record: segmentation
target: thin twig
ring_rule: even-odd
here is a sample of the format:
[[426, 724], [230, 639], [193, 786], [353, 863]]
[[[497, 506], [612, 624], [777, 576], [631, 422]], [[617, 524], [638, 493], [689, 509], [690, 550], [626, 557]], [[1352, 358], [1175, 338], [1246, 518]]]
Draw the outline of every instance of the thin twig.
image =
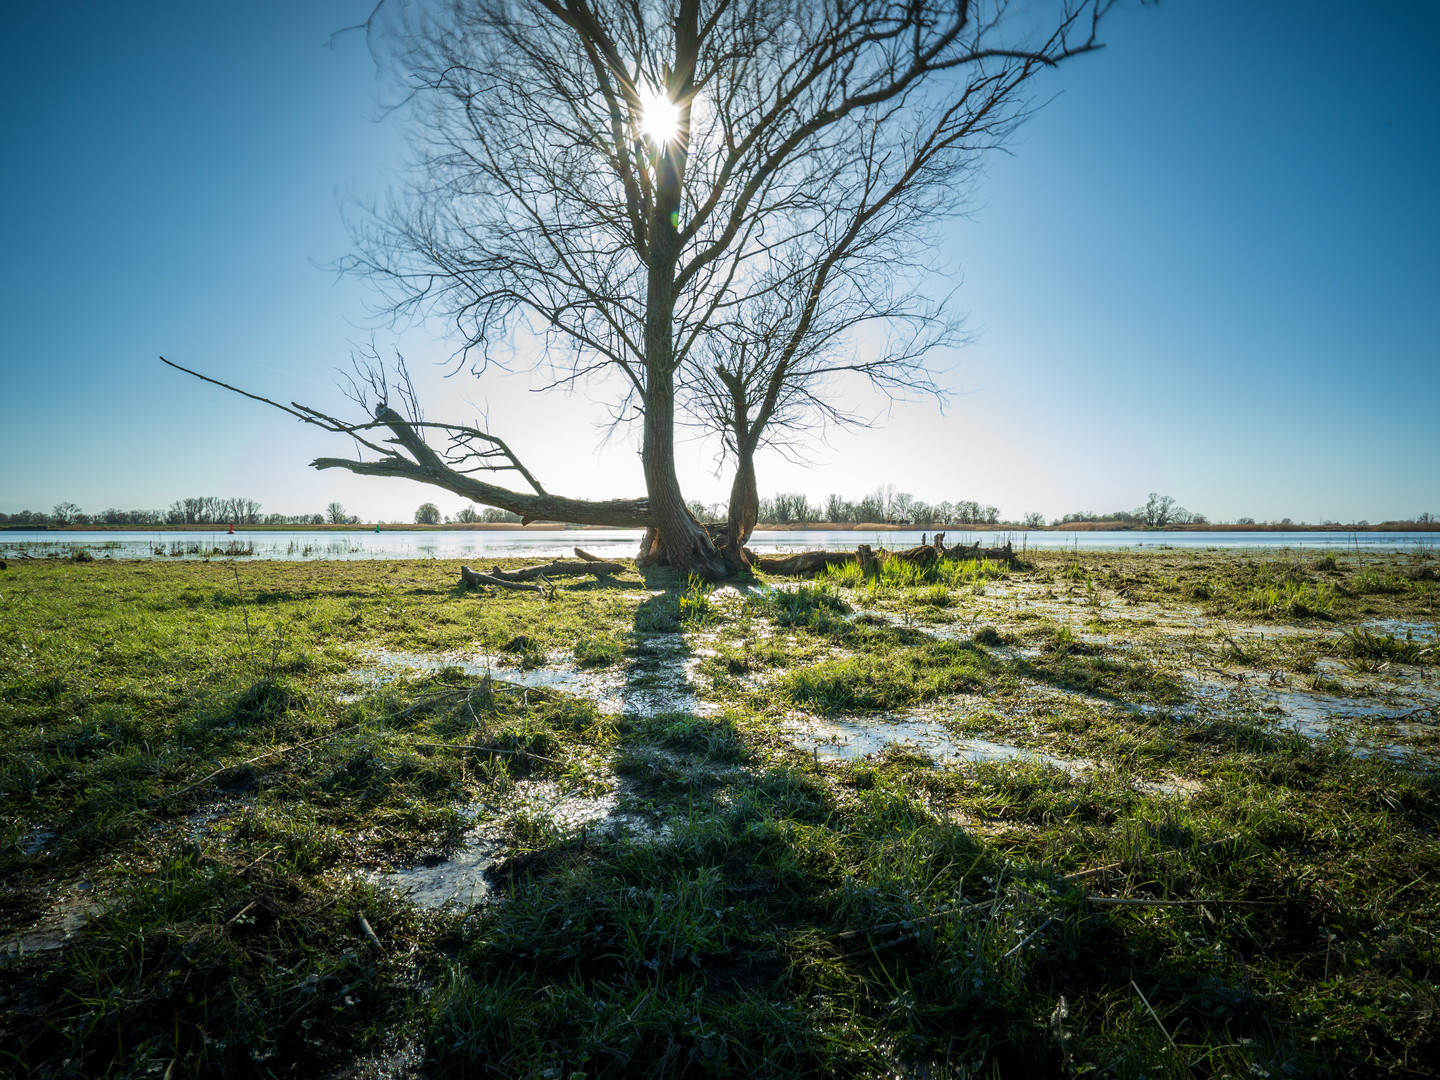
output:
[[412, 705], [399, 714], [398, 719], [404, 719], [438, 699], [450, 697], [467, 697], [482, 687], [470, 687], [466, 688], [455, 688], [442, 690], [420, 696]]
[[1005, 960], [1016, 953], [1053, 922], [1053, 917], [1049, 917], [1043, 923], [999, 958], [1001, 960]]
[[1062, 880], [1073, 881], [1097, 874], [1121, 869], [1125, 864], [1124, 860], [1063, 875]]
[[381, 948], [381, 942], [365, 916], [364, 913], [357, 913], [357, 923], [363, 935], [371, 944], [377, 948]]
[[243, 767], [276, 755], [287, 753], [318, 743], [358, 728], [357, 724], [330, 733], [287, 748], [270, 751], [239, 763], [223, 766], [205, 777], [175, 792], [169, 794], [169, 797], [178, 797], [209, 782], [230, 769]]
[[282, 848], [283, 844], [273, 846], [258, 857], [237, 871], [237, 875], [243, 874]]
[[988, 902], [977, 902], [932, 914], [861, 929], [840, 932], [832, 935], [835, 940], [845, 942], [859, 938], [881, 935], [898, 930], [907, 930], [939, 921], [950, 916], [964, 913], [988, 906]]
[[252, 900], [233, 916], [224, 924], [224, 928], [227, 928], [248, 912], [259, 900]]

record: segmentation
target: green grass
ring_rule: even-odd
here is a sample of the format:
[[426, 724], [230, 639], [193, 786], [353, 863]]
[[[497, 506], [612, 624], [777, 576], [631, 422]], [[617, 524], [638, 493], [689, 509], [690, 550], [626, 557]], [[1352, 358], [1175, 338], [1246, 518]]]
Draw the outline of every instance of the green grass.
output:
[[779, 692], [792, 704], [824, 714], [893, 710], [929, 701], [948, 693], [979, 688], [986, 670], [992, 666], [983, 650], [970, 644], [937, 643], [888, 655], [866, 655], [820, 662], [786, 674], [777, 684]]
[[[46, 561], [0, 572], [0, 935], [34, 933], [51, 924], [56, 896], [87, 917], [63, 946], [0, 961], [0, 1056], [13, 1076], [341, 1076], [413, 1039], [433, 1076], [1342, 1076], [1426, 1074], [1440, 1058], [1435, 934], [1440, 911], [1440, 816], [1432, 716], [1368, 719], [1325, 740], [1298, 736], [1266, 712], [1266, 694], [1316, 682], [1395, 712], [1435, 677], [1434, 594], [1425, 553], [1316, 560], [1167, 552], [1034, 554], [1021, 568], [949, 563], [922, 576], [889, 562], [872, 578], [847, 571], [732, 598], [663, 574], [561, 585], [554, 598], [455, 588], [455, 567], [436, 563], [234, 564]], [[901, 745], [866, 760], [832, 761], [796, 748], [785, 724], [805, 715], [874, 724], [918, 708], [960, 737], [1010, 742], [1078, 765], [1023, 759], [943, 767]], [[703, 710], [603, 713], [583, 695], [509, 685], [461, 668], [483, 653], [505, 668], [567, 663], [591, 680], [663, 685], [663, 664], [695, 661]], [[480, 822], [508, 846], [492, 873], [493, 903], [433, 912], [367, 883], [363, 871], [445, 860]], [[567, 792], [617, 800], [611, 822], [578, 825], [553, 808]], [[1348, 737], [1379, 738], [1416, 756], [1360, 755]], [[432, 670], [387, 667], [383, 652], [435, 657]], [[1112, 907], [1087, 896], [1186, 901], [1180, 906]], [[1400, 619], [1406, 634], [1360, 625]], [[1195, 693], [1201, 676], [1226, 692]]]

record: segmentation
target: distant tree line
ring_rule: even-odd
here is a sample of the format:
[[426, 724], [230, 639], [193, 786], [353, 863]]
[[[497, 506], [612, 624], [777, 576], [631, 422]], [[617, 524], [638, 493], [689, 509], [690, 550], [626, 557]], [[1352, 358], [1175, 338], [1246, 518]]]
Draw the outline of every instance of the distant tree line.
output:
[[[463, 524], [484, 523], [519, 523], [522, 519], [520, 515], [496, 508], [487, 507], [478, 511], [472, 506], [465, 506], [454, 516], [454, 522]], [[420, 524], [418, 510], [416, 520]], [[428, 507], [434, 504], [423, 504]]]
[[[882, 524], [940, 527], [989, 525], [1025, 529], [1046, 527], [1045, 516], [1035, 511], [1013, 519], [1002, 518], [996, 507], [968, 500], [929, 503], [885, 484], [868, 495], [853, 501], [832, 493], [824, 501], [812, 501], [802, 493], [781, 493], [760, 500], [758, 522], [763, 525]], [[1212, 524], [1208, 515], [1187, 510], [1173, 496], [1151, 493], [1144, 504], [1134, 509], [1109, 512], [1077, 511], [1049, 520], [1050, 527], [1076, 523], [1105, 523], [1150, 528]], [[690, 510], [702, 521], [724, 521], [727, 508], [722, 504], [690, 503]], [[1423, 513], [1411, 518], [1388, 521], [1383, 524], [1432, 524], [1440, 521], [1440, 515]], [[1240, 517], [1233, 524], [1255, 525], [1255, 517]], [[1264, 524], [1291, 525], [1297, 524], [1287, 517]], [[1368, 520], [1349, 523], [1367, 527]], [[1341, 524], [1327, 519], [1323, 525]]]
[[0, 525], [61, 526], [103, 525], [140, 527], [164, 525], [301, 525], [358, 523], [359, 517], [346, 514], [342, 505], [333, 501], [324, 513], [289, 515], [274, 513], [261, 515], [261, 504], [253, 499], [206, 496], [176, 500], [165, 510], [125, 510], [114, 508], [88, 514], [72, 502], [57, 503], [49, 512], [25, 510], [14, 514], [0, 513]]
[[1061, 525], [1073, 523], [1110, 522], [1162, 528], [1171, 525], [1194, 524], [1200, 525], [1210, 523], [1205, 515], [1192, 512], [1179, 505], [1173, 497], [1151, 492], [1145, 505], [1130, 511], [1116, 511], [1106, 514], [1099, 514], [1089, 511], [1073, 512], [1051, 521], [1052, 525]]
[[[897, 491], [893, 485], [885, 485], [854, 501], [832, 493], [822, 502], [811, 502], [806, 495], [799, 493], [781, 493], [759, 500], [758, 523], [763, 524], [844, 524], [987, 525], [1004, 524], [996, 507], [968, 500], [930, 504], [907, 492]], [[726, 508], [719, 504], [711, 506], [696, 502], [689, 507], [702, 521], [724, 521]]]

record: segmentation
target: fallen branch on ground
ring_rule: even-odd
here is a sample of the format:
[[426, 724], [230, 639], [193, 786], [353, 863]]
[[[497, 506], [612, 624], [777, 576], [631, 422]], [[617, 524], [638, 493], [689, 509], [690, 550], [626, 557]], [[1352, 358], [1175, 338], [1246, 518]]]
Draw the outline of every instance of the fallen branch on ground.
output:
[[839, 932], [833, 935], [834, 939], [842, 943], [865, 937], [881, 935], [898, 930], [905, 930], [934, 923], [951, 916], [990, 906], [990, 901], [973, 903], [924, 916], [879, 925], [863, 929]]
[[570, 561], [561, 560], [546, 565], [526, 567], [511, 571], [503, 570], [499, 565], [492, 568], [489, 576], [506, 581], [529, 581], [536, 578], [556, 576], [562, 577], [592, 575], [599, 577], [605, 577], [623, 572], [627, 568], [622, 563], [598, 560]]
[[1157, 907], [1207, 905], [1274, 906], [1281, 901], [1255, 901], [1235, 899], [1212, 899], [1166, 900], [1142, 898], [1086, 896], [1088, 902], [1105, 906]]
[[[1061, 880], [1072, 881], [1100, 873], [1119, 870], [1125, 866], [1127, 860], [1119, 861], [1078, 871], [1063, 875]], [[1189, 850], [1179, 849], [1184, 854], [1195, 855], [1239, 842], [1239, 836], [1233, 836], [1203, 843]]]
[[1043, 923], [1009, 950], [998, 959], [1004, 960], [1015, 954], [1035, 937], [1052, 924], [1054, 920], [1053, 917], [1048, 917]]
[[[477, 588], [483, 585], [490, 585], [514, 591], [531, 591], [546, 595], [545, 589], [541, 585], [522, 582], [509, 581], [486, 574], [480, 573], [467, 566], [463, 565], [460, 569], [460, 582], [463, 588]], [[553, 599], [553, 585], [550, 595]]]
[[357, 924], [363, 936], [370, 944], [378, 949], [382, 947], [380, 940], [363, 913], [357, 913]]

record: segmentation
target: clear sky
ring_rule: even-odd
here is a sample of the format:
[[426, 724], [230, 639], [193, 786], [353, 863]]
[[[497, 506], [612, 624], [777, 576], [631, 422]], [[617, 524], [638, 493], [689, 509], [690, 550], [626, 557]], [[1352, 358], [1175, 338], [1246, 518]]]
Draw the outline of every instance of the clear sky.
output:
[[[1110, 47], [1051, 74], [1041, 90], [1054, 98], [989, 165], [969, 217], [944, 227], [938, 253], [958, 269], [956, 300], [977, 340], [949, 358], [950, 405], [867, 403], [878, 424], [816, 448], [810, 468], [762, 458], [760, 489], [856, 495], [887, 481], [930, 501], [966, 498], [997, 505], [1004, 515], [1132, 508], [1156, 490], [1214, 518], [1376, 520], [1440, 511], [1440, 45], [1440, 3], [1379, 0], [1363, 5], [1316, 0], [1170, 0], [1117, 12], [1104, 35]], [[159, 354], [269, 395], [340, 408], [334, 373], [371, 334], [383, 349], [396, 335], [367, 321], [367, 286], [320, 268], [350, 250], [341, 212], [347, 193], [382, 193], [402, 158], [402, 130], [380, 114], [381, 86], [359, 36], [326, 47], [331, 32], [364, 18], [373, 0], [8, 4], [0, 40], [0, 215], [0, 402], [0, 512], [73, 501], [86, 510], [161, 507], [184, 495], [254, 497], [267, 512], [310, 513], [336, 498], [365, 519], [406, 519], [425, 498], [454, 513], [460, 499], [403, 482], [307, 469], [316, 454], [344, 454], [348, 446], [162, 367]], [[413, 326], [401, 342], [421, 376], [431, 418], [489, 416], [552, 490], [589, 498], [642, 493], [634, 440], [601, 444], [602, 391], [561, 399], [532, 393], [526, 376], [483, 382], [439, 376], [446, 343]], [[725, 494], [708, 445], [685, 443], [680, 458], [686, 493], [710, 502]]]

